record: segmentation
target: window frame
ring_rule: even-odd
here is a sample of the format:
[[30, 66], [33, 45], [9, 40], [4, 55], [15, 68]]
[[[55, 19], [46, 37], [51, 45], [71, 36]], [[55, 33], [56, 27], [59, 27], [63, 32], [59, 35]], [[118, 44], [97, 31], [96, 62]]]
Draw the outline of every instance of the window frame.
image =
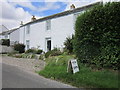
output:
[[51, 20], [46, 20], [46, 30], [51, 30]]
[[30, 40], [26, 40], [26, 48], [27, 50], [30, 49]]

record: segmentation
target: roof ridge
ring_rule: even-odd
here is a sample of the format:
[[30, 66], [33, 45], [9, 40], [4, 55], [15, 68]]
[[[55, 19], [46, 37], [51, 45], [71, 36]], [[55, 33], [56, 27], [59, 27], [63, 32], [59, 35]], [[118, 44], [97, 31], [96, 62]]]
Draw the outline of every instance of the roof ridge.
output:
[[[35, 20], [36, 21], [31, 21], [25, 24], [24, 24], [21, 26], [20, 27], [33, 23], [44, 20], [53, 18], [62, 16], [67, 15], [73, 13], [78, 12], [77, 10], [81, 10], [82, 12], [82, 9], [88, 8], [95, 5], [99, 4], [103, 1], [99, 1], [94, 3], [93, 3], [80, 7], [76, 8], [72, 10], [69, 10], [58, 13], [51, 15], [40, 18]], [[74, 12], [74, 11], [75, 11], [76, 12]]]

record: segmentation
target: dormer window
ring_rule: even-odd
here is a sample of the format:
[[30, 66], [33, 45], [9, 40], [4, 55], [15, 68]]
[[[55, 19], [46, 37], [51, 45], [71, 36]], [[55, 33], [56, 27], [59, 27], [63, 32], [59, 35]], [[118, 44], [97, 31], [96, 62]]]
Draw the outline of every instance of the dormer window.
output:
[[51, 20], [47, 20], [46, 23], [46, 30], [50, 30], [51, 28]]
[[30, 34], [30, 25], [27, 25], [26, 28], [26, 34]]

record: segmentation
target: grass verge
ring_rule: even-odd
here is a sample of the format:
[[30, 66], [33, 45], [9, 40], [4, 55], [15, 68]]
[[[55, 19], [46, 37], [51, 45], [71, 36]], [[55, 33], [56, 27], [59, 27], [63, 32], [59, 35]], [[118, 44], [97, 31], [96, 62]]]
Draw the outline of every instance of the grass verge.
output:
[[47, 64], [43, 71], [38, 72], [39, 74], [47, 78], [49, 78], [62, 81], [63, 82], [68, 83], [72, 85], [77, 87], [94, 88], [118, 88], [118, 82], [119, 84], [118, 78], [119, 74], [116, 72], [112, 73], [114, 72], [107, 70], [94, 70], [90, 68], [85, 66], [86, 65], [79, 64], [80, 72], [74, 74], [70, 73], [67, 73], [67, 66], [68, 60], [72, 59], [73, 57], [74, 59], [74, 55], [59, 55], [61, 56], [56, 56], [47, 58], [46, 60]]

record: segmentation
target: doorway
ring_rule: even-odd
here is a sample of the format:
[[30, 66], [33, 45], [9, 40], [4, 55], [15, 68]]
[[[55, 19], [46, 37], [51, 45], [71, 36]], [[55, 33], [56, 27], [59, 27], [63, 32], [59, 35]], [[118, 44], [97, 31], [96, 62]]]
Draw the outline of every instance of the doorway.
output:
[[51, 38], [47, 38], [46, 41], [46, 46], [47, 52], [51, 50]]

